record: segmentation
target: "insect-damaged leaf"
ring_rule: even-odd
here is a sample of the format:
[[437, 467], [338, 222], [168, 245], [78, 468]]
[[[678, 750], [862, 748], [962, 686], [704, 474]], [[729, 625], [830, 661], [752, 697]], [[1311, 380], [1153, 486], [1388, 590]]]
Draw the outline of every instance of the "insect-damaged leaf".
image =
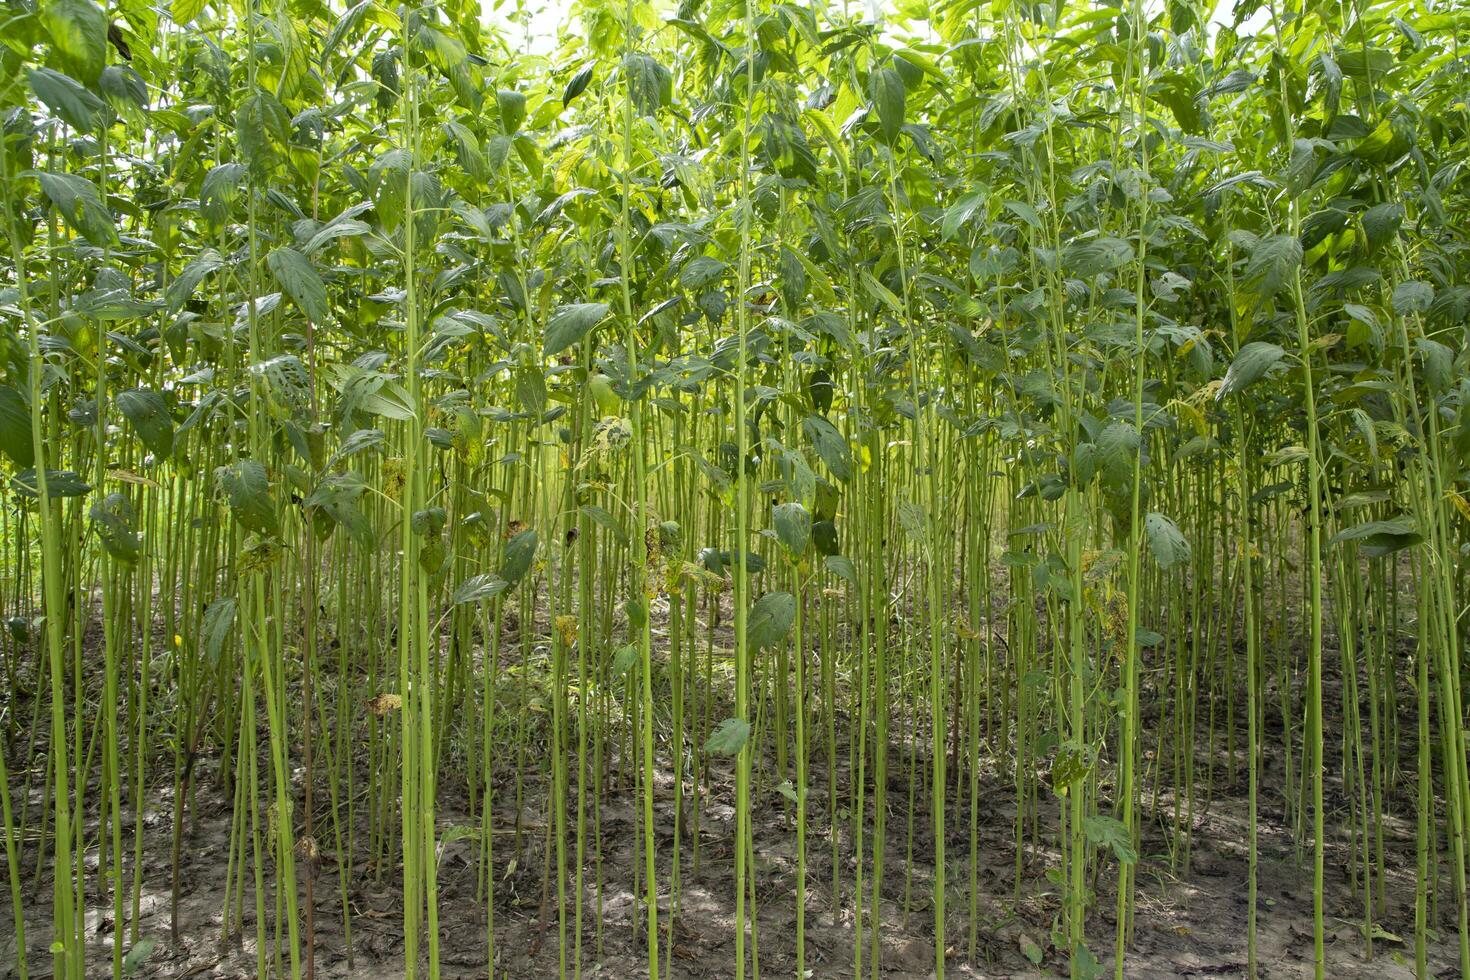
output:
[[729, 757], [736, 755], [744, 748], [750, 736], [751, 726], [746, 720], [738, 718], [727, 718], [720, 723], [706, 740], [705, 751], [709, 754]]
[[790, 502], [774, 506], [772, 511], [773, 523], [778, 539], [794, 558], [798, 558], [805, 553], [811, 540], [812, 532], [812, 519], [810, 514], [800, 502]]
[[547, 356], [552, 356], [582, 340], [609, 312], [609, 304], [600, 302], [567, 304], [559, 306], [548, 319], [542, 352]]
[[537, 549], [538, 541], [537, 532], [533, 529], [525, 529], [512, 536], [505, 546], [502, 565], [499, 574], [508, 584], [513, 585], [519, 582], [530, 569]]
[[[45, 473], [46, 493], [48, 498], [81, 497], [93, 488], [74, 471], [47, 469]], [[16, 474], [12, 479], [17, 492], [32, 499], [39, 497], [37, 472], [33, 467]]]
[[135, 527], [135, 511], [128, 497], [121, 493], [112, 493], [93, 503], [89, 513], [95, 529], [107, 553], [115, 559], [129, 565], [134, 564], [140, 555], [141, 539]]
[[216, 469], [216, 479], [240, 525], [258, 533], [273, 535], [277, 533], [279, 523], [270, 497], [268, 476], [263, 466], [256, 460], [239, 460]]

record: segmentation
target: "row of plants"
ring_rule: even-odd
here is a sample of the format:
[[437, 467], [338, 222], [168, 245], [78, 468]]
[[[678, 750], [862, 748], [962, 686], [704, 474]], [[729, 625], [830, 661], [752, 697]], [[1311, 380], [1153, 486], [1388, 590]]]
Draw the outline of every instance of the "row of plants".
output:
[[[0, 448], [5, 465], [3, 817], [20, 976], [32, 882], [52, 884], [51, 969], [60, 978], [87, 974], [86, 909], [109, 909], [111, 974], [135, 969], [152, 795], [167, 793], [174, 916], [198, 792], [230, 802], [223, 938], [253, 930], [257, 975], [313, 975], [318, 918], [333, 909], [351, 955], [353, 882], [401, 875], [406, 975], [440, 976], [439, 863], [444, 846], [472, 842], [490, 975], [497, 975], [496, 888], [508, 863], [537, 848], [553, 898], [560, 975], [580, 976], [602, 947], [603, 803], [621, 793], [640, 801], [635, 879], [650, 979], [673, 975], [673, 928], [718, 778], [733, 777], [734, 977], [760, 973], [753, 819], [774, 805], [790, 814], [795, 856], [790, 946], [802, 977], [808, 905], [852, 910], [852, 973], [881, 976], [882, 895], [927, 888], [937, 977], [981, 949], [981, 788], [998, 777], [1014, 794], [1015, 897], [1044, 871], [1056, 956], [1075, 976], [1125, 975], [1146, 863], [1188, 873], [1197, 811], [1243, 780], [1248, 798], [1247, 961], [1256, 973], [1258, 820], [1263, 801], [1280, 808], [1313, 872], [1315, 975], [1327, 972], [1327, 854], [1345, 856], [1367, 956], [1389, 933], [1393, 821], [1415, 822], [1414, 962], [1421, 978], [1439, 942], [1470, 972], [1465, 866], [1470, 814], [1463, 695], [1470, 502], [1470, 289], [1464, 283], [1466, 13], [1451, 4], [1242, 1], [1222, 19], [1207, 4], [956, 2], [893, 5], [576, 2], [565, 40], [539, 55], [527, 14], [489, 30], [476, 3], [360, 3], [41, 0], [0, 10], [0, 165], [6, 257], [0, 264]], [[932, 851], [932, 880], [913, 880], [915, 846]], [[532, 802], [546, 811], [541, 839], [520, 818]], [[884, 867], [898, 839], [911, 860]]]

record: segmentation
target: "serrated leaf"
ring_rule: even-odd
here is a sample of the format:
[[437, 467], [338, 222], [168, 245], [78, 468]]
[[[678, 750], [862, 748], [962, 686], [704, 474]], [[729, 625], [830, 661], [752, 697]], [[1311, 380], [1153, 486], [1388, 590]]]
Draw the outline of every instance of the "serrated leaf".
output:
[[224, 259], [215, 249], [206, 249], [191, 260], [169, 284], [165, 292], [167, 308], [170, 312], [178, 312], [191, 297], [204, 278], [223, 267]]
[[812, 516], [800, 502], [789, 502], [772, 507], [772, 518], [777, 537], [793, 558], [798, 558], [804, 554], [810, 544], [812, 533]]
[[722, 721], [709, 736], [704, 744], [705, 752], [709, 754], [728, 757], [736, 756], [747, 744], [751, 731], [750, 723], [741, 718], [727, 718]]
[[824, 565], [832, 573], [855, 587], [858, 585], [856, 572], [853, 562], [845, 556], [839, 555], [829, 555], [824, 558]]
[[1150, 552], [1160, 567], [1166, 569], [1189, 561], [1192, 555], [1192, 550], [1187, 540], [1174, 522], [1164, 514], [1157, 512], [1150, 512], [1145, 519], [1145, 530]]
[[67, 75], [49, 68], [42, 67], [27, 70], [27, 79], [37, 98], [65, 123], [80, 132], [91, 132], [96, 129], [106, 110], [104, 103], [79, 82]]
[[1251, 250], [1242, 279], [1243, 287], [1264, 299], [1273, 296], [1284, 287], [1300, 265], [1303, 255], [1302, 247], [1297, 238], [1289, 235], [1275, 235], [1258, 239]]
[[106, 58], [108, 23], [103, 11], [90, 0], [47, 0], [39, 6], [43, 22], [51, 39], [53, 50], [63, 68], [84, 82], [91, 83], [97, 80], [104, 66]]
[[1411, 517], [1406, 514], [1391, 519], [1362, 523], [1338, 532], [1330, 541], [1334, 545], [1349, 541], [1358, 542], [1358, 552], [1365, 558], [1379, 558], [1418, 544], [1422, 541], [1423, 537]]
[[278, 521], [269, 491], [269, 479], [263, 466], [256, 460], [240, 460], [216, 468], [216, 479], [240, 525], [250, 530], [269, 535], [276, 535], [278, 528]]
[[464, 580], [454, 591], [451, 598], [451, 603], [457, 605], [496, 597], [508, 589], [511, 583], [497, 575], [490, 573], [485, 573], [472, 576]]
[[267, 265], [278, 284], [310, 321], [316, 324], [325, 324], [330, 316], [325, 285], [317, 272], [305, 255], [288, 246], [282, 246], [275, 249], [266, 256]]
[[564, 107], [581, 94], [592, 81], [595, 64], [590, 62], [577, 71], [568, 82], [563, 92], [562, 101]]
[[879, 68], [870, 73], [868, 85], [869, 98], [877, 112], [880, 134], [885, 142], [891, 143], [896, 139], [903, 127], [906, 110], [906, 89], [902, 76], [893, 68]]
[[215, 663], [225, 649], [233, 631], [237, 612], [237, 600], [231, 596], [222, 596], [214, 600], [207, 606], [201, 621], [201, 640], [200, 649], [208, 663]]
[[520, 127], [526, 116], [526, 96], [522, 93], [516, 91], [503, 89], [496, 92], [497, 106], [501, 120], [502, 130], [506, 135], [513, 135], [519, 131]]
[[1110, 816], [1099, 814], [1083, 818], [1083, 827], [1087, 838], [1094, 846], [1111, 850], [1122, 864], [1134, 864], [1138, 857], [1128, 830], [1121, 822]]
[[1399, 283], [1394, 289], [1392, 295], [1392, 306], [1395, 312], [1402, 316], [1412, 313], [1423, 313], [1428, 311], [1434, 299], [1434, 289], [1429, 283], [1416, 280], [1409, 280]]
[[1367, 252], [1372, 255], [1397, 234], [1405, 215], [1405, 210], [1402, 204], [1395, 202], [1387, 202], [1370, 208], [1361, 216], [1361, 222], [1366, 238]]
[[622, 67], [629, 95], [637, 112], [644, 116], [652, 115], [661, 107], [672, 102], [672, 73], [652, 56], [639, 52], [631, 52], [624, 57]]
[[1284, 357], [1284, 349], [1275, 344], [1266, 342], [1252, 342], [1242, 346], [1234, 358], [1216, 395], [1217, 401], [1242, 391], [1259, 380]]
[[117, 236], [112, 214], [105, 206], [93, 182], [74, 174], [37, 172], [36, 176], [46, 194], [68, 225], [97, 246], [104, 247], [116, 244]]
[[1084, 279], [1088, 279], [1120, 267], [1133, 258], [1133, 246], [1127, 241], [1112, 237], [1096, 237], [1071, 243], [1063, 250], [1061, 260], [1061, 271], [1063, 275]]
[[747, 618], [747, 642], [756, 649], [771, 649], [778, 645], [790, 630], [795, 619], [796, 605], [795, 596], [788, 592], [772, 592], [762, 596], [752, 605]]
[[506, 544], [503, 555], [502, 564], [499, 574], [508, 584], [513, 585], [518, 583], [530, 569], [537, 549], [538, 541], [537, 532], [533, 529], [526, 529], [514, 534]]
[[847, 481], [852, 476], [851, 449], [841, 434], [828, 420], [821, 416], [813, 415], [807, 417], [802, 424], [802, 430], [818, 455], [836, 478]]
[[143, 443], [156, 457], [167, 457], [172, 453], [174, 442], [174, 423], [166, 402], [160, 393], [147, 389], [134, 389], [121, 392], [116, 396], [116, 404], [136, 432]]

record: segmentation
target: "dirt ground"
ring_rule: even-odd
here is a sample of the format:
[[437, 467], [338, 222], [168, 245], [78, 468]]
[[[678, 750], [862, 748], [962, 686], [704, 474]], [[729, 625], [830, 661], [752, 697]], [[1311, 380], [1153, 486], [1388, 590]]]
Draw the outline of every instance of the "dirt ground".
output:
[[[1182, 865], [1172, 797], [1160, 795], [1157, 814], [1145, 809], [1133, 940], [1124, 975], [1142, 980], [1243, 977], [1246, 970], [1247, 803], [1243, 762], [1233, 783], [1218, 755], [1212, 797], [1201, 787], [1190, 827], [1188, 869]], [[970, 958], [968, 785], [949, 792], [947, 977], [982, 978], [1066, 976], [1066, 956], [1051, 940], [1062, 909], [1061, 890], [1047, 876], [1060, 865], [1058, 854], [1028, 850], [1018, 885], [1014, 841], [1016, 794], [1004, 767], [982, 754], [978, 823], [976, 954]], [[243, 935], [221, 942], [231, 804], [220, 792], [216, 757], [203, 757], [196, 767], [196, 810], [184, 823], [178, 942], [170, 938], [172, 770], [160, 771], [147, 797], [141, 939], [155, 944], [135, 976], [216, 980], [255, 976], [254, 896], [246, 889]], [[668, 941], [674, 818], [671, 785], [659, 785], [657, 812], [663, 975], [691, 980], [732, 977], [734, 956], [733, 769], [728, 760], [712, 762], [700, 821], [697, 864], [686, 818], [678, 906]], [[1386, 827], [1387, 907], [1377, 921], [1374, 958], [1365, 958], [1360, 890], [1353, 889], [1341, 785], [1328, 781], [1329, 847], [1326, 864], [1328, 976], [1396, 980], [1413, 976], [1414, 827], [1397, 818]], [[555, 976], [559, 964], [555, 880], [543, 888], [547, 812], [539, 778], [532, 778], [524, 801], [517, 853], [512, 791], [500, 784], [496, 804], [496, 979]], [[1262, 777], [1258, 911], [1260, 977], [1285, 979], [1312, 976], [1312, 882], [1310, 850], [1294, 843], [1285, 801], [1281, 735], [1267, 724]], [[914, 801], [912, 857], [909, 851], [908, 744], [892, 744], [879, 977], [918, 980], [934, 976], [931, 819], [922, 791]], [[366, 867], [366, 822], [359, 819], [356, 873], [347, 884], [353, 955], [347, 955], [335, 862], [326, 850], [315, 871], [316, 977], [355, 980], [404, 975], [400, 867]], [[645, 930], [632, 890], [642, 866], [640, 803], [628, 786], [613, 786], [602, 803], [601, 929], [589, 814], [582, 977], [646, 978]], [[854, 851], [849, 817], [839, 823], [842, 894], [833, 902], [825, 753], [814, 752], [809, 793], [806, 965], [811, 978], [853, 978]], [[768, 751], [753, 806], [759, 968], [766, 977], [794, 975], [795, 839], [793, 805], [777, 792]], [[447, 978], [487, 978], [484, 903], [478, 898], [478, 839], [451, 834], [441, 848], [438, 880], [442, 975]], [[36, 840], [21, 842], [30, 977], [49, 977], [50, 879], [35, 880]], [[109, 976], [113, 929], [110, 902], [98, 900], [95, 846], [88, 855], [88, 975]], [[1091, 947], [1112, 976], [1114, 865], [1107, 861], [1087, 929]], [[438, 832], [472, 823], [462, 784], [445, 782], [439, 793]], [[1431, 967], [1441, 979], [1458, 974], [1455, 936], [1442, 926], [1430, 951]], [[0, 979], [17, 976], [9, 901], [0, 902]], [[1057, 802], [1043, 787], [1038, 813], [1041, 841], [1056, 840]], [[32, 807], [39, 808], [42, 774], [11, 765], [15, 802], [29, 774]], [[838, 805], [850, 797], [851, 774], [838, 768]], [[568, 829], [568, 895], [574, 872]], [[130, 814], [124, 813], [123, 841], [131, 842]], [[919, 756], [919, 782], [926, 786], [927, 762]], [[1412, 801], [1399, 800], [1395, 812], [1411, 812]], [[1201, 767], [1209, 733], [1198, 738]], [[272, 891], [265, 900], [269, 917], [278, 898]], [[866, 948], [863, 973], [874, 975]]]
[[[1180, 977], [1237, 977], [1245, 975], [1246, 828], [1244, 799], [1234, 793], [1215, 797], [1195, 819], [1189, 874], [1170, 873], [1169, 838], [1155, 825], [1147, 837], [1140, 869], [1135, 941], [1126, 960], [1126, 976], [1147, 980]], [[992, 978], [1064, 975], [1065, 961], [1048, 942], [1061, 901], [1045, 874], [1048, 854], [1032, 855], [1015, 902], [1012, 789], [989, 771], [980, 790], [978, 955], [968, 960], [968, 815], [958, 811], [950, 825], [950, 977]], [[140, 934], [157, 944], [136, 975], [153, 977], [246, 978], [255, 973], [253, 916], [247, 911], [245, 937], [220, 945], [229, 813], [207, 778], [200, 788], [198, 828], [188, 838], [183, 857], [180, 942], [168, 939], [170, 801], [159, 797], [146, 817], [148, 863]], [[694, 867], [687, 837], [669, 977], [729, 978], [733, 960], [733, 779], [719, 771], [701, 825], [699, 865]], [[1381, 935], [1372, 962], [1364, 958], [1360, 906], [1347, 878], [1345, 845], [1336, 841], [1327, 861], [1329, 974], [1383, 980], [1412, 977], [1413, 827], [1397, 821], [1391, 828], [1389, 906]], [[642, 926], [629, 885], [642, 858], [637, 838], [639, 811], [632, 795], [619, 790], [603, 807], [602, 929], [597, 943], [595, 870], [589, 867], [583, 946], [583, 976], [617, 978], [645, 975]], [[403, 975], [403, 945], [396, 868], [385, 870], [378, 882], [369, 869], [349, 884], [354, 955], [347, 963], [336, 877], [325, 860], [317, 872], [317, 976], [355, 980]], [[1262, 805], [1260, 838], [1259, 959], [1263, 978], [1311, 976], [1311, 864], [1294, 849], [1282, 810], [1272, 801]], [[541, 913], [544, 824], [528, 815], [518, 855], [510, 826], [497, 835], [497, 976], [547, 976], [559, 966], [554, 905], [543, 929]], [[893, 781], [882, 922], [882, 977], [917, 980], [933, 976], [932, 913], [928, 898], [933, 869], [926, 811], [917, 813], [908, 915], [904, 915], [907, 791]], [[795, 847], [788, 803], [770, 792], [755, 809], [759, 962], [764, 976], [792, 974]], [[439, 881], [443, 976], [459, 978], [486, 977], [483, 906], [476, 898], [477, 841], [461, 840], [442, 848]], [[852, 895], [833, 905], [830, 893], [830, 843], [824, 816], [817, 811], [810, 834], [805, 950], [810, 977], [853, 977]], [[48, 976], [49, 886], [37, 893], [28, 882], [31, 977]], [[89, 974], [109, 975], [111, 908], [88, 908]], [[1112, 949], [1111, 883], [1105, 880], [1088, 930], [1097, 951]], [[1443, 939], [1433, 949], [1433, 963], [1442, 978], [1456, 973], [1453, 944]], [[672, 805], [657, 810], [661, 855], [672, 854]], [[449, 793], [438, 819], [442, 828], [465, 818]], [[668, 928], [667, 863], [661, 870], [661, 923]], [[844, 891], [850, 890], [854, 868], [845, 838]], [[13, 977], [13, 936], [5, 935], [7, 974]], [[820, 780], [811, 793], [814, 805], [826, 799]], [[1043, 800], [1043, 821], [1051, 819], [1056, 806]]]

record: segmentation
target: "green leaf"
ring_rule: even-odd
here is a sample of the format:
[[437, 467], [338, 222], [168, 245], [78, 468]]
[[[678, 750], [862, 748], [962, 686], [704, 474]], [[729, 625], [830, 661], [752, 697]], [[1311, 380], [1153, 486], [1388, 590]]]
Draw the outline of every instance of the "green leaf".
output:
[[855, 567], [850, 559], [841, 555], [829, 555], [824, 558], [824, 565], [832, 573], [855, 587], [858, 585]]
[[1361, 218], [1361, 222], [1366, 238], [1367, 253], [1372, 254], [1397, 235], [1406, 212], [1402, 204], [1394, 202], [1377, 205], [1365, 211]]
[[576, 72], [568, 82], [564, 90], [562, 99], [564, 107], [581, 94], [592, 81], [595, 63], [589, 62]]
[[258, 176], [266, 176], [284, 157], [290, 144], [291, 128], [289, 114], [277, 99], [267, 92], [258, 91], [242, 101], [235, 115], [238, 144], [241, 155], [251, 171]]
[[505, 546], [501, 568], [499, 574], [510, 585], [517, 584], [530, 569], [537, 549], [538, 541], [537, 532], [533, 529], [525, 529], [512, 536]]
[[1111, 850], [1121, 863], [1132, 864], [1137, 861], [1137, 853], [1133, 846], [1129, 832], [1121, 822], [1109, 816], [1101, 814], [1084, 818], [1083, 827], [1087, 838], [1094, 846]]
[[238, 198], [245, 185], [248, 170], [242, 163], [227, 163], [211, 168], [205, 176], [199, 194], [200, 212], [207, 222], [217, 227], [227, 222], [230, 208]]
[[269, 253], [266, 260], [271, 273], [283, 290], [314, 324], [325, 324], [330, 316], [324, 283], [309, 260], [301, 253], [290, 247], [282, 246]]
[[1365, 558], [1379, 558], [1418, 544], [1424, 539], [1409, 515], [1401, 515], [1391, 519], [1364, 523], [1342, 530], [1330, 540], [1333, 545], [1351, 541], [1358, 542], [1359, 553]]
[[611, 533], [620, 546], [626, 547], [629, 542], [628, 534], [619, 521], [609, 512], [604, 508], [597, 505], [590, 504], [580, 507], [581, 512], [598, 525]]
[[810, 514], [800, 502], [790, 502], [774, 506], [772, 510], [773, 522], [778, 539], [793, 558], [800, 558], [805, 552], [810, 544], [812, 532], [812, 519]]
[[522, 93], [516, 91], [503, 89], [496, 92], [496, 96], [503, 132], [507, 135], [513, 135], [518, 132], [520, 127], [526, 116], [526, 96]]
[[303, 504], [309, 510], [318, 510], [336, 524], [344, 528], [350, 537], [363, 549], [371, 549], [376, 541], [371, 521], [358, 505], [357, 501], [367, 488], [360, 476], [350, 473], [334, 473], [325, 477]]
[[672, 76], [669, 70], [648, 54], [633, 52], [624, 57], [622, 64], [630, 97], [638, 113], [643, 116], [653, 115], [659, 108], [672, 102]]
[[1280, 291], [1299, 267], [1303, 257], [1302, 246], [1296, 237], [1288, 235], [1276, 235], [1261, 238], [1256, 241], [1248, 259], [1242, 281], [1245, 288], [1263, 298], [1269, 298]]
[[269, 491], [269, 481], [264, 467], [256, 460], [240, 460], [216, 468], [216, 479], [240, 525], [245, 528], [262, 534], [275, 535], [278, 530], [278, 521]]
[[989, 195], [987, 187], [968, 193], [945, 211], [941, 224], [941, 236], [947, 240], [953, 239], [960, 228], [969, 223], [984, 207]]
[[42, 67], [28, 70], [27, 77], [31, 88], [39, 100], [68, 125], [81, 132], [90, 132], [96, 129], [105, 108], [105, 103], [81, 84], [67, 75], [49, 68]]
[[609, 312], [609, 304], [601, 302], [568, 304], [557, 307], [548, 321], [543, 346], [543, 353], [547, 356], [552, 356], [581, 341]]
[[1239, 393], [1260, 379], [1284, 357], [1285, 351], [1278, 345], [1266, 342], [1251, 342], [1242, 346], [1232, 362], [1221, 385], [1216, 393], [1216, 399], [1221, 400], [1231, 394]]
[[51, 38], [53, 51], [66, 71], [87, 83], [96, 82], [105, 64], [108, 26], [103, 10], [89, 0], [47, 0], [39, 5], [43, 22]]
[[869, 98], [877, 112], [880, 134], [885, 142], [893, 144], [903, 127], [906, 109], [906, 87], [900, 74], [892, 68], [879, 68], [869, 74], [868, 89]]
[[26, 468], [34, 465], [34, 448], [29, 407], [21, 393], [11, 385], [0, 385], [0, 451], [11, 458], [18, 467]]
[[1158, 565], [1165, 570], [1181, 563], [1188, 562], [1192, 553], [1189, 543], [1177, 526], [1170, 518], [1159, 512], [1150, 512], [1145, 519], [1145, 530], [1150, 551]]
[[751, 725], [742, 718], [727, 718], [722, 721], [708, 737], [704, 747], [707, 754], [732, 757], [740, 753], [747, 743], [751, 732]]
[[100, 248], [118, 243], [113, 217], [102, 200], [96, 186], [90, 181], [77, 175], [62, 173], [34, 172], [46, 194], [68, 225]]
[[167, 457], [172, 453], [174, 442], [174, 423], [166, 402], [160, 393], [147, 389], [134, 389], [118, 393], [116, 400], [118, 408], [128, 420], [145, 446], [157, 457]]
[[202, 618], [201, 627], [201, 650], [207, 662], [215, 663], [226, 648], [232, 634], [237, 612], [237, 600], [232, 596], [222, 596], [214, 600], [207, 606]]
[[[47, 494], [48, 498], [82, 497], [92, 489], [76, 472], [68, 470], [56, 470], [48, 469], [45, 474]], [[12, 478], [17, 492], [24, 496], [34, 499], [39, 497], [36, 471], [32, 467], [17, 474]]]
[[170, 7], [170, 17], [180, 26], [186, 25], [195, 19], [203, 11], [205, 4], [204, 0], [172, 0]]
[[152, 937], [142, 937], [134, 944], [123, 958], [122, 969], [124, 976], [133, 976], [151, 957], [156, 945], [156, 940]]
[[1409, 280], [1399, 283], [1394, 289], [1392, 295], [1392, 306], [1395, 312], [1401, 316], [1413, 313], [1423, 313], [1428, 311], [1434, 299], [1434, 289], [1429, 283], [1416, 280]]
[[505, 591], [512, 584], [497, 575], [487, 573], [472, 576], [464, 580], [454, 591], [451, 598], [451, 603], [457, 605], [496, 597]]
[[817, 453], [835, 477], [842, 480], [848, 480], [852, 477], [851, 449], [839, 431], [824, 416], [810, 415], [802, 423], [803, 431]]
[[794, 595], [788, 592], [772, 592], [764, 595], [751, 606], [747, 619], [747, 643], [758, 649], [771, 649], [778, 645], [784, 638], [794, 622], [796, 609], [796, 600]]
[[167, 307], [170, 312], [178, 312], [186, 304], [205, 277], [223, 267], [224, 261], [220, 253], [211, 248], [205, 250], [191, 260], [169, 284], [165, 292]]
[[1061, 271], [1064, 275], [1084, 279], [1089, 279], [1122, 266], [1133, 258], [1133, 246], [1127, 241], [1112, 237], [1097, 237], [1069, 243], [1061, 254]]

